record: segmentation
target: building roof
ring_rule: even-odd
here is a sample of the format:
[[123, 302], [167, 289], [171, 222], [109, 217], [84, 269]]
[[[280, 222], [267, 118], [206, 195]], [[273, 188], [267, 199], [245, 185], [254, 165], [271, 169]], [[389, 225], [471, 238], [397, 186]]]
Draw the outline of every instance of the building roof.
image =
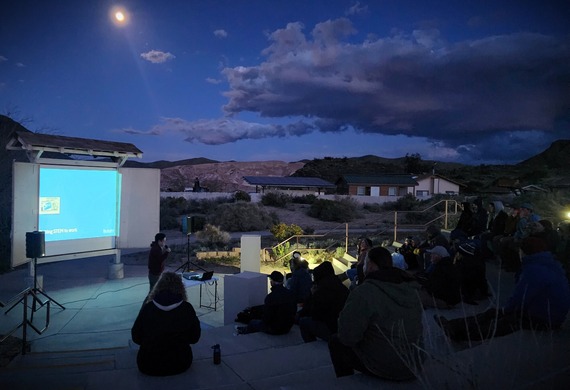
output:
[[337, 188], [334, 184], [320, 178], [312, 177], [295, 177], [289, 176], [285, 177], [269, 176], [245, 176], [243, 177], [247, 184], [265, 187], [276, 187], [299, 188]]
[[30, 159], [37, 161], [43, 152], [55, 152], [64, 154], [85, 155], [96, 157], [108, 157], [115, 159], [125, 160], [130, 157], [142, 158], [142, 151], [132, 144], [128, 143], [96, 140], [90, 139], [36, 133], [25, 131], [15, 131], [12, 136], [6, 147], [9, 150], [23, 150], [28, 152]]
[[404, 174], [388, 174], [386, 175], [345, 175], [342, 177], [348, 185], [387, 185], [410, 186], [417, 186], [418, 184], [416, 180], [410, 175]]

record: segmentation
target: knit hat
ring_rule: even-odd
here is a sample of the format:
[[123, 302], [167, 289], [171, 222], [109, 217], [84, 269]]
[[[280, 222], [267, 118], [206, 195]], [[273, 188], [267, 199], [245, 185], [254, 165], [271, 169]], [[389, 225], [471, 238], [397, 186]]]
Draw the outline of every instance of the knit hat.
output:
[[435, 246], [434, 248], [426, 250], [426, 252], [439, 255], [441, 257], [450, 257], [450, 255], [448, 251], [445, 247], [441, 246]]
[[458, 247], [458, 251], [464, 255], [475, 256], [476, 247], [471, 243], [463, 243]]
[[278, 271], [273, 271], [268, 277], [273, 281], [279, 283], [283, 283], [284, 279], [284, 277], [282, 273]]

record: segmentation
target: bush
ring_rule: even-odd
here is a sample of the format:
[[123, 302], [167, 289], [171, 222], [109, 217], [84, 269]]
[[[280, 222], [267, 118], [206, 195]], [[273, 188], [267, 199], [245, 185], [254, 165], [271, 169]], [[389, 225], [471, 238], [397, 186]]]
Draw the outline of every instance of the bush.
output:
[[359, 215], [357, 202], [349, 198], [344, 198], [342, 199], [333, 201], [324, 199], [317, 199], [311, 206], [307, 214], [312, 217], [325, 221], [344, 222], [349, 222]]
[[420, 201], [415, 198], [412, 194], [408, 194], [393, 202], [386, 202], [383, 206], [384, 210], [395, 211], [408, 211], [417, 210], [418, 206], [420, 205]]
[[283, 223], [273, 225], [270, 229], [270, 231], [279, 242], [283, 241], [291, 237], [296, 235], [300, 235], [304, 234], [303, 229], [297, 225], [293, 224], [287, 225]]
[[309, 194], [301, 196], [296, 196], [292, 198], [292, 202], [298, 204], [313, 204], [317, 199], [317, 197], [313, 194]]
[[268, 230], [274, 224], [278, 222], [275, 216], [269, 213], [264, 209], [255, 203], [238, 202], [229, 204], [219, 204], [216, 208], [207, 218], [208, 223], [218, 226], [222, 229], [229, 232], [246, 232], [251, 231]]
[[239, 190], [235, 192], [234, 197], [235, 201], [238, 201], [251, 202], [251, 197], [247, 192], [240, 190]]
[[216, 249], [221, 247], [225, 247], [230, 242], [231, 238], [229, 233], [221, 230], [219, 227], [212, 225], [206, 224], [203, 230], [196, 232], [196, 239], [201, 243], [208, 246], [209, 248]]
[[291, 202], [291, 196], [280, 192], [269, 192], [264, 194], [261, 199], [261, 203], [266, 206], [270, 206], [282, 208], [285, 208], [287, 204]]

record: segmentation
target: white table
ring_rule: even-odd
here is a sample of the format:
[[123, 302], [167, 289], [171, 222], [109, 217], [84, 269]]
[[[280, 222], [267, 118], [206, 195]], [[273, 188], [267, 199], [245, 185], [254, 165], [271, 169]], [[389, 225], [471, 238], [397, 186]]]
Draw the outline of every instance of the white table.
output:
[[[215, 310], [217, 310], [217, 300], [218, 296], [217, 292], [218, 288], [218, 283], [219, 277], [213, 277], [209, 280], [204, 281], [196, 280], [190, 280], [182, 277], [183, 284], [187, 288], [199, 285], [200, 286], [199, 305], [200, 308], [203, 307]], [[204, 284], [206, 289], [208, 285], [209, 286], [214, 285], [214, 306], [208, 305], [202, 305], [202, 287]]]

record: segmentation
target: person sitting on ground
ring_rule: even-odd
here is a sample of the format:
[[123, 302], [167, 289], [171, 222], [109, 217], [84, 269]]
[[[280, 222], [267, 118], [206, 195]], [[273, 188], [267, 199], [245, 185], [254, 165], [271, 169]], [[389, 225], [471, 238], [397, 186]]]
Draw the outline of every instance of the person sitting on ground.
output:
[[495, 237], [499, 236], [504, 234], [506, 221], [508, 216], [504, 209], [504, 204], [500, 201], [490, 201], [487, 205], [487, 217], [486, 230], [479, 235], [479, 238], [481, 242], [481, 255], [485, 258], [492, 258], [494, 255], [492, 243]]
[[137, 366], [142, 373], [153, 376], [165, 376], [178, 374], [184, 372], [192, 365], [193, 355], [190, 345], [197, 343], [201, 335], [200, 323], [193, 307], [187, 300], [186, 291], [180, 275], [170, 272], [164, 272], [152, 290], [137, 317], [131, 330], [132, 341], [140, 346], [137, 356]]
[[450, 241], [457, 241], [462, 242], [469, 238], [469, 237], [473, 235], [476, 229], [477, 222], [475, 216], [473, 212], [472, 204], [466, 201], [461, 203], [462, 210], [459, 219], [455, 228], [451, 231], [450, 236]]
[[270, 280], [271, 291], [265, 298], [262, 310], [262, 319], [252, 319], [247, 326], [236, 326], [236, 330], [238, 334], [246, 334], [258, 332], [263, 332], [274, 335], [280, 335], [288, 333], [294, 324], [297, 308], [297, 304], [294, 293], [283, 286], [284, 278], [282, 272], [274, 271], [268, 276]]
[[520, 247], [520, 253], [522, 264], [521, 273], [513, 293], [505, 306], [501, 309], [490, 309], [480, 314], [471, 317], [448, 320], [444, 317], [434, 316], [437, 324], [441, 326], [447, 336], [453, 340], [481, 340], [496, 336], [502, 336], [521, 329], [548, 330], [558, 329], [564, 322], [570, 308], [570, 287], [569, 282], [559, 262], [555, 260], [546, 243], [541, 237], [530, 236], [522, 240]]
[[286, 282], [286, 288], [293, 292], [297, 303], [302, 305], [309, 296], [311, 292], [312, 282], [311, 274], [309, 273], [308, 264], [301, 256], [300, 252], [296, 251], [295, 250], [289, 263], [291, 273]]
[[426, 307], [448, 308], [452, 307], [461, 301], [459, 273], [453, 262], [447, 249], [441, 246], [437, 246], [426, 251], [433, 266], [424, 275], [418, 274], [419, 279], [423, 287], [420, 291], [420, 297], [422, 304]]
[[421, 368], [424, 357], [422, 352], [423, 342], [422, 308], [417, 296], [419, 285], [411, 275], [405, 271], [392, 267], [391, 253], [384, 247], [375, 247], [369, 250], [364, 263], [365, 278], [363, 283], [351, 292], [339, 317], [338, 324], [338, 333], [331, 336], [328, 345], [332, 363], [337, 377], [352, 375], [355, 370], [390, 380], [402, 381], [415, 379]]
[[315, 341], [317, 337], [323, 340], [328, 341], [331, 335], [337, 332], [337, 322], [339, 314], [342, 309], [349, 294], [349, 290], [335, 274], [334, 269], [331, 262], [325, 261], [313, 270], [313, 274], [314, 282], [311, 295], [302, 309], [298, 314], [299, 318], [298, 322], [302, 337], [305, 342], [310, 342]]
[[392, 253], [393, 266], [400, 269], [405, 270], [409, 269], [408, 268], [407, 263], [406, 264], [404, 256], [402, 253], [402, 248], [398, 248], [394, 253]]
[[368, 251], [373, 245], [372, 240], [366, 237], [360, 237], [357, 246], [357, 263], [352, 266], [351, 269], [347, 270], [347, 274], [351, 282], [350, 288], [353, 289], [363, 281], [365, 276], [364, 275], [363, 268], [364, 260]]
[[166, 235], [163, 233], [157, 233], [154, 240], [150, 246], [151, 248], [149, 253], [148, 262], [148, 276], [150, 288], [149, 291], [151, 291], [163, 272], [165, 267], [165, 263], [168, 256], [171, 250], [166, 243]]
[[524, 203], [520, 205], [519, 212], [519, 219], [517, 223], [516, 230], [512, 237], [505, 238], [501, 243], [503, 250], [501, 253], [502, 265], [505, 270], [515, 272], [519, 271], [521, 265], [519, 255], [518, 256], [521, 241], [530, 235], [533, 223], [539, 221], [540, 217], [534, 213], [534, 207], [529, 203]]
[[437, 246], [443, 246], [448, 252], [450, 248], [450, 244], [447, 238], [443, 234], [440, 227], [436, 225], [429, 225], [426, 229], [426, 234], [427, 238], [423, 243], [419, 244], [414, 253], [418, 255], [418, 259], [422, 270], [426, 271], [431, 265], [430, 256], [426, 252], [427, 249], [431, 249]]
[[418, 270], [419, 266], [417, 257], [414, 253], [415, 248], [416, 249], [418, 242], [411, 236], [405, 238], [404, 242], [399, 251], [404, 257], [404, 259], [407, 265], [407, 269], [410, 271]]
[[486, 277], [486, 264], [480, 253], [475, 241], [465, 242], [459, 246], [454, 259], [455, 266], [457, 267], [460, 279], [460, 284], [462, 299], [465, 303], [477, 305], [477, 300], [482, 300], [488, 298], [488, 283]]

